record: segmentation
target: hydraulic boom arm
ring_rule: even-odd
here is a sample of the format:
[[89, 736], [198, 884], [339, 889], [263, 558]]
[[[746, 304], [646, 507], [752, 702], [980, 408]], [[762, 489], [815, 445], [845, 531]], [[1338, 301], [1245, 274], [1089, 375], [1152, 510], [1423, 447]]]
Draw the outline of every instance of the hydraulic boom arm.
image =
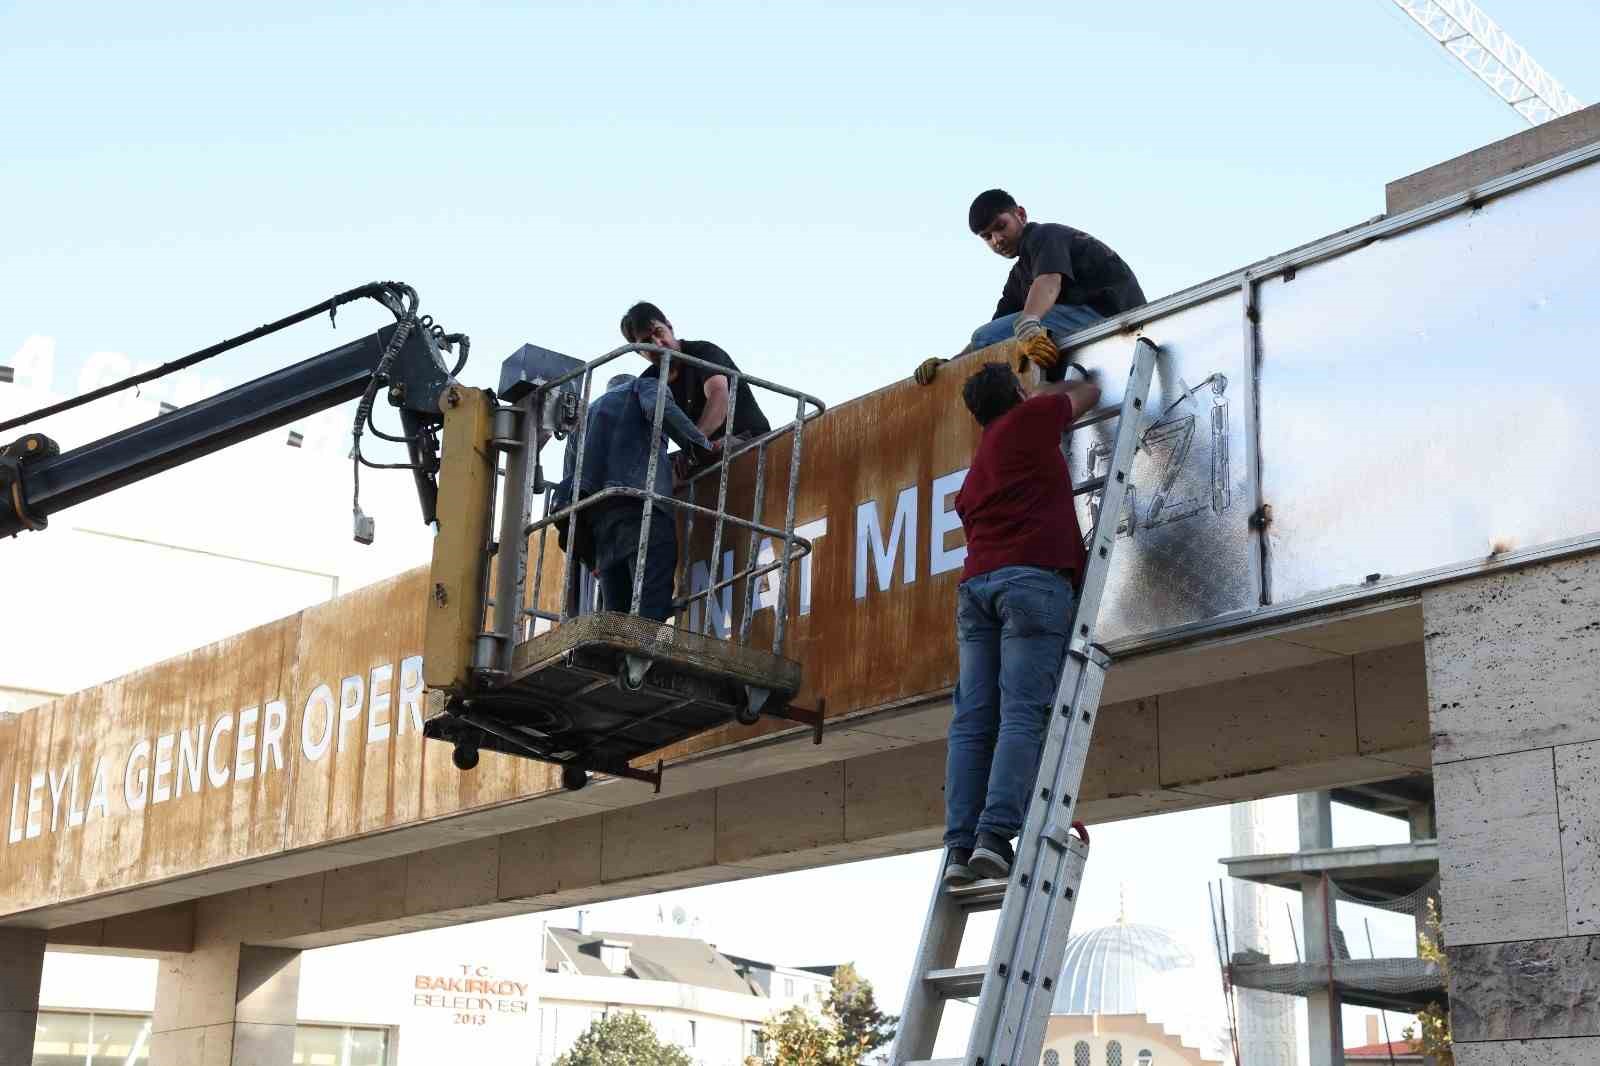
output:
[[[398, 321], [364, 337], [213, 396], [65, 452], [44, 434], [30, 433], [0, 449], [0, 537], [46, 526], [49, 515], [309, 415], [359, 397], [364, 399], [356, 423], [356, 462], [360, 465], [359, 440], [363, 421], [370, 425], [371, 405], [378, 389], [386, 388], [390, 403], [398, 407], [425, 523], [434, 521], [437, 494], [439, 398], [465, 360], [466, 337], [446, 334], [415, 314], [415, 294], [406, 287], [387, 283], [337, 297], [327, 309], [358, 295], [374, 295], [396, 312]], [[216, 347], [219, 352], [303, 319], [303, 313]], [[440, 354], [458, 342], [463, 353], [454, 370], [447, 368]], [[357, 540], [371, 541], [371, 522], [356, 511]]]

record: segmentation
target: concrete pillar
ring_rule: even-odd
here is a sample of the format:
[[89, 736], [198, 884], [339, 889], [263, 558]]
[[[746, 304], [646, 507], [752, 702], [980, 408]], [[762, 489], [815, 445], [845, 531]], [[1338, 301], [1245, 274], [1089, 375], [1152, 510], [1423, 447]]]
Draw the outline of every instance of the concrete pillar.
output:
[[45, 946], [45, 932], [41, 929], [0, 927], [0, 1063], [27, 1063], [32, 1062]]
[[[1330, 985], [1307, 995], [1310, 1066], [1344, 1066], [1344, 1044], [1342, 1030], [1342, 1000], [1338, 991]], [[1327, 965], [1335, 953], [1330, 935], [1334, 930], [1334, 912], [1327, 879], [1319, 875], [1302, 879], [1303, 929], [1306, 963]], [[1299, 842], [1301, 850], [1323, 849], [1333, 847], [1330, 793], [1318, 792], [1298, 795]]]
[[1410, 841], [1434, 839], [1437, 833], [1435, 812], [1432, 802], [1412, 805], [1408, 810], [1409, 836]]
[[1600, 1062], [1600, 817], [1600, 716], [1595, 713], [1600, 664], [1600, 556], [1590, 555], [1487, 576], [1427, 591], [1423, 603], [1443, 904], [1443, 940], [1450, 957], [1452, 1030], [1457, 1066]]
[[261, 947], [213, 939], [184, 954], [165, 957], [159, 970], [151, 1046], [151, 1066], [291, 1066], [297, 1009], [300, 952], [295, 949]]

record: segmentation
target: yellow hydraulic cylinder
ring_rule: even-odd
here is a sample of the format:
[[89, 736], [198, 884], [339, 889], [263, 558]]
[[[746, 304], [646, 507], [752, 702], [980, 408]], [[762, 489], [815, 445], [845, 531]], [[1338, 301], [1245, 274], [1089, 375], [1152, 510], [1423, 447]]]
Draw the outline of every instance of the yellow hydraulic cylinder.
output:
[[438, 532], [433, 545], [424, 641], [424, 678], [427, 689], [462, 693], [470, 687], [474, 647], [485, 626], [488, 544], [494, 506], [496, 455], [490, 445], [494, 406], [484, 390], [452, 385], [442, 394], [440, 406], [444, 414], [438, 507]]

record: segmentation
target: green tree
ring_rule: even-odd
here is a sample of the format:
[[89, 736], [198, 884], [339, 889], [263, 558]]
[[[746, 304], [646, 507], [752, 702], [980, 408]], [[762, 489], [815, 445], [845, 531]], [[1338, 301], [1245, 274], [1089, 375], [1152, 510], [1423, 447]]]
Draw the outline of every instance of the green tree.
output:
[[835, 971], [830, 992], [825, 1002], [825, 1014], [835, 1023], [837, 1060], [842, 1066], [855, 1066], [869, 1054], [893, 1040], [898, 1019], [881, 1011], [877, 1005], [871, 983], [860, 976], [852, 964], [844, 964]]
[[836, 1035], [832, 1027], [797, 1005], [771, 1018], [764, 1028], [769, 1059], [776, 1066], [838, 1066], [839, 1061], [836, 1056]]
[[692, 1059], [680, 1048], [662, 1042], [649, 1022], [635, 1011], [608, 1015], [595, 1020], [577, 1040], [569, 1051], [557, 1059], [554, 1066], [694, 1066]]
[[860, 976], [853, 965], [846, 964], [836, 970], [820, 1017], [798, 1007], [792, 1007], [770, 1019], [764, 1028], [768, 1060], [773, 1066], [858, 1066], [869, 1054], [893, 1041], [897, 1019], [882, 1012], [877, 1005], [871, 984]]
[[[1417, 1014], [1418, 1029], [1408, 1026], [1401, 1036], [1405, 1041], [1419, 1043], [1422, 1053], [1438, 1066], [1453, 1066], [1454, 1060], [1449, 1013], [1437, 1002], [1431, 1002]], [[1430, 897], [1427, 902], [1427, 916], [1423, 929], [1418, 935], [1418, 953], [1420, 958], [1436, 963], [1447, 987], [1450, 979], [1449, 958], [1444, 948], [1440, 915], [1436, 900]]]

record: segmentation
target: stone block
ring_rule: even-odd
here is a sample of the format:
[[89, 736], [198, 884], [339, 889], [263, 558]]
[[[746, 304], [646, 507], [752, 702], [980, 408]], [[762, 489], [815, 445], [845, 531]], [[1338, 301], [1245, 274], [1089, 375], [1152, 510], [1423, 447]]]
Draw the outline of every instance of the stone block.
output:
[[291, 949], [243, 945], [240, 949], [235, 1015], [235, 1021], [293, 1027], [297, 1014], [301, 952]]
[[791, 852], [808, 852], [817, 848], [844, 843], [844, 762], [836, 762], [813, 768], [723, 787], [717, 790], [716, 815], [716, 858], [719, 863], [756, 864], [774, 855], [782, 868], [793, 868], [793, 858], [781, 858]]
[[1567, 924], [1552, 752], [1547, 749], [1444, 764], [1436, 768], [1435, 781], [1440, 849], [1445, 943], [1455, 945], [1565, 936]]
[[293, 1024], [271, 1024], [239, 1022], [234, 1027], [231, 1066], [282, 1066], [294, 1060], [295, 1028]]
[[231, 1024], [234, 1018], [239, 960], [239, 944], [213, 941], [200, 944], [191, 952], [163, 957], [158, 967], [153, 1030], [157, 1034]]
[[497, 894], [500, 899], [538, 898], [595, 887], [600, 883], [602, 814], [506, 834], [501, 839], [500, 880]]
[[405, 912], [412, 915], [482, 904], [496, 899], [499, 877], [499, 836], [485, 838], [436, 848], [408, 856], [406, 866]]
[[407, 856], [401, 856], [329, 870], [324, 876], [323, 906], [320, 927], [323, 931], [361, 925], [402, 916], [405, 912], [406, 876]]
[[1102, 705], [1097, 717], [1086, 761], [1083, 781], [1079, 791], [1079, 802], [1095, 799], [1117, 800], [1151, 791], [1159, 791], [1159, 770], [1157, 754], [1158, 696], [1145, 699]]
[[601, 870], [603, 881], [613, 882], [681, 872], [713, 864], [715, 859], [716, 794], [714, 790], [658, 801], [602, 814]]
[[1568, 932], [1573, 935], [1589, 935], [1600, 933], [1600, 741], [1555, 748], [1556, 782], [1567, 906]]
[[1451, 1018], [1453, 1039], [1464, 1042], [1562, 1037], [1600, 1036], [1600, 937], [1586, 936], [1500, 943], [1452, 946], [1448, 949], [1451, 965]]
[[1429, 719], [1424, 646], [1420, 641], [1355, 655], [1355, 701], [1360, 753], [1369, 754], [1423, 747], [1429, 744]]
[[1500, 573], [1428, 590], [1423, 594], [1428, 693], [1435, 763], [1600, 739], [1600, 598], [1600, 557], [1586, 556]]
[[944, 825], [944, 788], [946, 744], [940, 741], [847, 760], [844, 769], [846, 840], [852, 842], [910, 832], [919, 832]]
[[1163, 694], [1159, 703], [1159, 748], [1162, 786], [1175, 788], [1278, 768], [1292, 767], [1358, 754], [1353, 672], [1350, 658], [1340, 657], [1311, 665]]
[[1600, 1039], [1593, 1038], [1557, 1039], [1472, 1043], [1457, 1042], [1454, 1046], [1455, 1066], [1593, 1066], [1600, 1061]]

